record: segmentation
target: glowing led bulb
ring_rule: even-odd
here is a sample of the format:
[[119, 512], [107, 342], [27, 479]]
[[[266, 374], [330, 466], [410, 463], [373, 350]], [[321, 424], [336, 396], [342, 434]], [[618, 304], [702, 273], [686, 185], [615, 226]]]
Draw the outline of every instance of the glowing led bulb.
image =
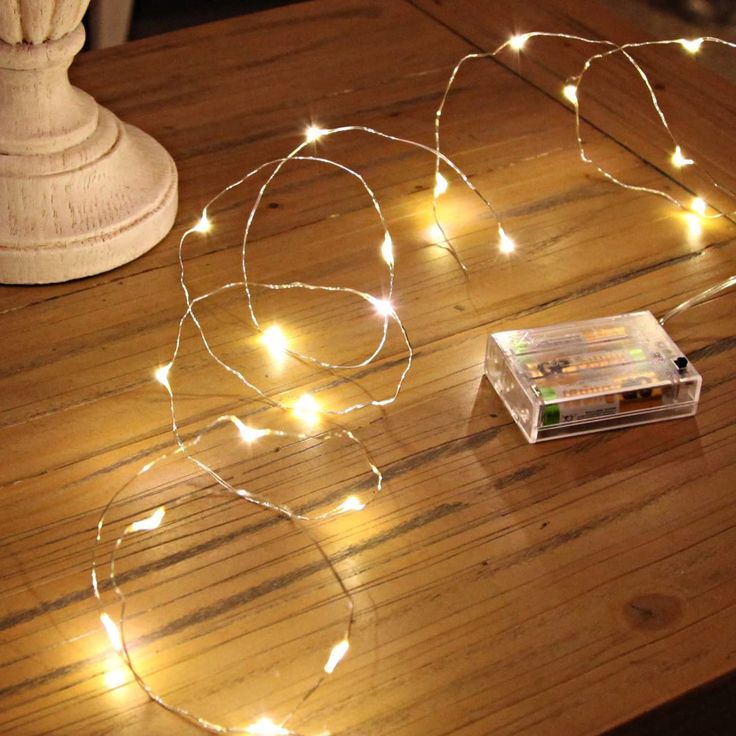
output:
[[165, 387], [170, 391], [169, 377], [168, 378], [171, 367], [171, 363], [161, 366], [155, 370], [154, 375], [156, 379], [159, 383]]
[[288, 736], [291, 732], [279, 726], [270, 719], [266, 717], [263, 717], [256, 722], [246, 727], [245, 732], [254, 736]]
[[325, 135], [328, 131], [327, 130], [314, 125], [310, 125], [305, 132], [305, 138], [308, 143], [315, 142]]
[[521, 50], [525, 45], [529, 37], [528, 34], [518, 34], [509, 39], [509, 45], [515, 50]]
[[208, 232], [211, 228], [211, 224], [208, 218], [206, 211], [203, 211], [201, 218], [198, 222], [192, 229], [197, 232], [204, 233]]
[[442, 230], [439, 225], [435, 223], [428, 228], [427, 232], [427, 236], [430, 243], [441, 243], [445, 241]]
[[704, 39], [702, 38], [697, 38], [695, 39], [680, 39], [679, 41], [683, 48], [687, 51], [692, 54], [696, 54], [700, 49], [703, 43]]
[[329, 674], [333, 672], [339, 662], [343, 659], [349, 648], [349, 643], [347, 639], [344, 639], [334, 646], [324, 667], [324, 671]]
[[434, 190], [434, 197], [436, 198], [440, 196], [446, 192], [448, 188], [448, 182], [446, 178], [439, 172], [437, 172]]
[[686, 222], [688, 231], [689, 239], [692, 243], [697, 243], [702, 235], [703, 229], [701, 215], [691, 212], [684, 213], [684, 218]]
[[314, 424], [319, 420], [320, 406], [316, 399], [310, 393], [305, 393], [299, 397], [292, 407], [293, 414], [308, 424]]
[[364, 509], [365, 505], [359, 500], [357, 496], [352, 495], [347, 498], [336, 508], [336, 512], [341, 513], [353, 511], [360, 511]]
[[128, 670], [122, 665], [121, 665], [118, 657], [110, 657], [105, 665], [105, 671], [104, 678], [106, 687], [112, 690], [124, 684], [128, 678]]
[[695, 197], [691, 203], [690, 209], [694, 212], [702, 216], [706, 214], [707, 203], [703, 199], [699, 197]]
[[145, 464], [141, 469], [138, 474], [140, 475], [147, 472], [154, 466], [155, 462], [156, 461], [152, 460]]
[[113, 648], [118, 652], [122, 651], [123, 646], [122, 643], [122, 638], [118, 628], [107, 613], [102, 613], [100, 616], [100, 620], [104, 627]]
[[563, 87], [563, 96], [573, 105], [577, 106], [578, 104], [577, 86], [573, 84], [568, 84]]
[[389, 300], [385, 299], [373, 299], [372, 297], [371, 302], [380, 316], [389, 316], [393, 314], [394, 310], [393, 306]]
[[151, 531], [157, 529], [160, 525], [165, 515], [165, 507], [159, 507], [148, 517], [134, 522], [129, 526], [127, 531], [131, 532], [146, 531]]
[[381, 255], [384, 261], [390, 266], [394, 266], [394, 257], [393, 242], [391, 237], [387, 232], [381, 246]]
[[677, 145], [673, 154], [671, 158], [672, 164], [678, 168], [679, 168], [691, 165], [695, 162], [691, 159], [685, 157], [679, 145]]
[[247, 442], [250, 443], [270, 433], [267, 430], [259, 429], [251, 427], [245, 424], [238, 418], [234, 416], [230, 418], [232, 422], [237, 428], [242, 439]]
[[263, 343], [272, 355], [279, 356], [285, 352], [288, 346], [288, 342], [286, 337], [278, 326], [272, 325], [265, 330], [262, 334], [261, 339]]
[[503, 253], [510, 253], [514, 251], [516, 247], [515, 243], [505, 232], [503, 228], [500, 225], [498, 229], [499, 235], [499, 250]]

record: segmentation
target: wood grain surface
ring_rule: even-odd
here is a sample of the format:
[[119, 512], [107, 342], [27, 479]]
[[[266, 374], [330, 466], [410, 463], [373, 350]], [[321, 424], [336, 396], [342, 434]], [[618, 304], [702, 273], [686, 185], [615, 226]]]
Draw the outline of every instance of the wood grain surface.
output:
[[[416, 348], [416, 364], [397, 403], [353, 416], [344, 425], [359, 433], [386, 474], [385, 490], [360, 513], [300, 528], [258, 508], [218, 495], [187, 461], [173, 457], [134, 479], [143, 464], [173, 448], [166, 396], [151, 374], [170, 357], [182, 304], [176, 241], [212, 194], [247, 170], [292, 149], [307, 124], [362, 124], [431, 144], [433, 113], [452, 65], [465, 53], [492, 45], [518, 30], [566, 30], [630, 41], [637, 32], [588, 0], [521, 2], [323, 0], [238, 18], [79, 56], [72, 79], [127, 121], [151, 133], [173, 154], [180, 173], [179, 219], [170, 236], [142, 258], [110, 273], [52, 287], [0, 288], [0, 424], [2, 512], [0, 519], [0, 734], [195, 734], [197, 730], [150, 702], [117, 660], [102, 629], [89, 583], [96, 521], [104, 504], [123, 487], [110, 531], [161, 502], [171, 506], [162, 529], [123, 548], [118, 570], [130, 601], [126, 631], [136, 665], [159, 694], [227, 727], [285, 717], [315, 681], [346, 620], [345, 599], [311, 538], [318, 540], [355, 598], [352, 647], [342, 664], [288, 722], [299, 732], [390, 736], [598, 734], [735, 669], [736, 427], [733, 416], [736, 294], [727, 295], [671, 321], [670, 332], [705, 377], [698, 417], [528, 446], [481, 373], [488, 332], [643, 309], [661, 312], [736, 270], [733, 223], [711, 222], [698, 233], [663, 200], [616, 189], [578, 160], [571, 111], [559, 98], [559, 87], [582, 58], [576, 47], [551, 42], [464, 70], [444, 116], [446, 150], [497, 205], [519, 246], [511, 258], [497, 254], [492, 223], [455, 181], [441, 201], [442, 216], [472, 272], [465, 280], [449, 255], [430, 241], [432, 158], [423, 152], [355, 134], [336, 137], [316, 150], [358, 168], [381, 198], [394, 237], [397, 270], [396, 303]], [[274, 184], [256, 221], [249, 268], [257, 280], [302, 280], [380, 292], [387, 284], [378, 251], [382, 231], [360, 186], [315, 164], [293, 164]], [[268, 443], [249, 454], [225, 430], [208, 434], [201, 451], [228, 479], [283, 501], [314, 508], [350, 493], [370, 494], [370, 474], [355, 449], [341, 442]], [[290, 362], [274, 363], [255, 341], [242, 301], [226, 295], [208, 302], [201, 315], [213, 346], [274, 394], [289, 397], [309, 388], [330, 406], [390, 390], [401, 367], [401, 342], [392, 334], [384, 358], [348, 381]], [[632, 180], [688, 196], [701, 182], [675, 177], [634, 87], [604, 73], [593, 91], [583, 132], [592, 154]], [[694, 62], [668, 55], [651, 58], [653, 74], [672, 90], [672, 108], [688, 147], [728, 184], [735, 171], [733, 89]], [[378, 321], [351, 299], [257, 294], [259, 315], [280, 324], [295, 345], [330, 359], [363, 356], [380, 333]], [[208, 359], [194, 333], [187, 332], [172, 381], [180, 397], [181, 431], [190, 437], [217, 415], [234, 412], [258, 425], [294, 429], [297, 422], [266, 410]], [[256, 181], [212, 211], [213, 231], [187, 245], [186, 267], [195, 295], [238, 277], [240, 235]]]

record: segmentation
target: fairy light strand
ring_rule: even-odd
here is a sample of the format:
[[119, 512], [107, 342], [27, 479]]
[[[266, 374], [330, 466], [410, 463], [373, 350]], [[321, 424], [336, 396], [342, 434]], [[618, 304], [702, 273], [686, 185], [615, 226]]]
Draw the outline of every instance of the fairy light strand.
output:
[[[697, 54], [705, 44], [713, 44], [736, 50], [736, 43], [710, 36], [688, 39], [684, 38], [617, 44], [609, 40], [589, 38], [571, 34], [542, 32], [530, 32], [515, 35], [491, 51], [470, 53], [460, 59], [453, 68], [434, 118], [435, 147], [437, 154], [435, 162], [435, 179], [439, 186], [435, 185], [432, 208], [436, 228], [463, 270], [468, 271], [445, 234], [438, 216], [438, 198], [447, 191], [446, 181], [440, 172], [441, 149], [440, 140], [441, 119], [449, 96], [457, 76], [463, 66], [471, 60], [494, 58], [509, 48], [519, 52], [534, 38], [564, 39], [585, 44], [606, 46], [606, 50], [592, 55], [584, 63], [579, 73], [569, 78], [562, 88], [562, 96], [572, 105], [575, 116], [575, 134], [579, 157], [585, 163], [593, 166], [608, 181], [626, 190], [658, 196], [665, 199], [690, 216], [711, 220], [726, 218], [733, 220], [736, 211], [708, 213], [708, 203], [701, 197], [696, 195], [689, 204], [658, 188], [631, 184], [623, 181], [593, 160], [586, 151], [581, 131], [580, 88], [586, 74], [593, 65], [615, 54], [621, 54], [634, 69], [644, 84], [652, 106], [660, 123], [671, 141], [673, 148], [670, 160], [673, 166], [678, 169], [694, 165], [696, 161], [686, 155], [674, 134], [648, 75], [630, 52], [641, 48], [679, 45], [691, 55]], [[663, 321], [734, 286], [733, 277], [703, 291], [674, 308], [663, 317]], [[700, 166], [710, 185], [734, 201], [736, 196], [733, 191], [715, 179], [706, 167]], [[510, 240], [496, 216], [499, 229], [499, 250], [503, 253], [512, 252], [516, 245]]]
[[[623, 181], [594, 161], [587, 154], [580, 130], [580, 105], [579, 100], [580, 88], [585, 76], [593, 65], [615, 54], [620, 54], [634, 69], [644, 84], [652, 106], [661, 125], [672, 143], [672, 152], [670, 159], [673, 166], [678, 169], [696, 164], [695, 160], [687, 156], [681, 144], [676, 137], [662, 108], [654, 88], [648, 76], [640, 64], [636, 61], [631, 52], [648, 47], [658, 47], [678, 45], [683, 47], [692, 54], [696, 53], [704, 43], [721, 45], [731, 49], [736, 49], [736, 43], [709, 36], [697, 39], [697, 46], [687, 44], [685, 39], [674, 39], [631, 43], [623, 44], [594, 55], [587, 59], [579, 73], [574, 77], [578, 101], [574, 105], [576, 138], [580, 157], [585, 163], [592, 164], [600, 174], [619, 187], [632, 191], [653, 194], [663, 198], [682, 210], [691, 211], [690, 205], [661, 189], [631, 184]], [[732, 191], [717, 181], [706, 167], [699, 165], [700, 169], [712, 186], [725, 194], [733, 201], [736, 197]], [[736, 211], [731, 212], [697, 213], [705, 219], [733, 218]]]
[[[243, 500], [278, 512], [281, 516], [299, 527], [319, 553], [325, 567], [335, 579], [347, 604], [347, 619], [342, 637], [329, 652], [322, 673], [318, 675], [315, 684], [306, 692], [288, 715], [277, 724], [265, 715], [245, 727], [227, 727], [197, 715], [188, 709], [171, 703], [155, 691], [137, 669], [132, 659], [125, 633], [127, 598], [117, 579], [116, 564], [118, 554], [129, 536], [159, 529], [168, 509], [163, 506], [157, 507], [150, 514], [125, 526], [123, 533], [113, 541], [108, 563], [109, 571], [107, 579], [121, 609], [116, 622], [105, 609], [102, 596], [103, 590], [98, 572], [102, 564], [98, 557], [98, 551], [102, 544], [107, 515], [133, 480], [173, 455], [184, 454], [191, 460], [187, 447], [178, 446], [174, 452], [162, 455], [145, 465], [134, 478], [122, 487], [109, 499], [100, 516], [97, 526], [96, 543], [91, 575], [93, 593], [101, 609], [99, 618], [113, 648], [131, 673], [136, 682], [152, 701], [203, 730], [218, 734], [265, 734], [274, 733], [301, 736], [297, 732], [287, 729], [285, 725], [328, 676], [332, 674], [347, 652], [354, 619], [355, 606], [353, 597], [334, 565], [320, 544], [300, 522], [306, 517], [289, 512], [274, 504], [257, 500], [247, 491], [234, 488], [220, 478], [221, 489]], [[225, 415], [214, 420], [191, 441], [190, 446], [197, 445], [209, 431], [227, 422], [232, 423], [247, 442], [256, 439], [252, 433], [256, 431], [259, 438], [266, 435], [299, 439], [310, 439], [311, 435], [284, 432], [277, 430], [254, 430], [232, 415]], [[363, 509], [363, 505], [353, 496], [331, 511], [331, 515]], [[203, 491], [193, 491], [176, 498], [173, 505], [179, 505], [198, 495]], [[376, 474], [378, 486], [380, 490], [380, 472], [368, 457], [372, 471]]]
[[659, 321], [662, 326], [672, 318], [693, 307], [706, 302], [718, 296], [725, 291], [736, 286], [736, 275], [733, 275], [728, 278], [704, 290], [674, 307], [664, 314]]
[[[470, 53], [463, 57], [452, 70], [434, 118], [435, 147], [438, 156], [435, 162], [435, 179], [437, 183], [433, 196], [433, 214], [436, 225], [447, 246], [455, 256], [463, 270], [467, 270], [466, 266], [458, 257], [439, 220], [438, 211], [438, 198], [447, 191], [447, 186], [440, 184], [444, 179], [440, 171], [440, 136], [441, 122], [448, 98], [459, 72], [467, 62], [478, 59], [495, 58], [508, 49], [521, 52], [532, 38], [564, 39], [585, 44], [605, 46], [606, 50], [589, 57], [578, 74], [570, 77], [562, 89], [562, 96], [574, 107], [576, 140], [579, 155], [582, 161], [595, 167], [598, 172], [612, 183], [627, 190], [651, 194], [664, 198], [680, 209], [689, 212], [694, 212], [704, 219], [732, 218], [736, 211], [707, 213], [702, 197], [695, 197], [698, 206], [694, 208], [661, 189], [631, 184], [623, 181], [590, 158], [585, 147], [581, 131], [580, 99], [581, 85], [586, 74], [594, 64], [615, 54], [621, 54], [634, 69], [643, 82], [658, 119], [672, 143], [671, 162], [676, 169], [696, 164], [695, 160], [687, 156], [675, 136], [647, 74], [630, 52], [634, 50], [649, 47], [678, 45], [694, 56], [704, 44], [716, 44], [736, 50], [736, 43], [709, 36], [693, 39], [675, 39], [629, 43], [619, 45], [609, 40], [589, 38], [576, 35], [544, 32], [529, 32], [514, 36], [490, 51]], [[712, 186], [725, 194], [732, 200], [736, 199], [733, 192], [715, 179], [707, 169], [700, 167]], [[503, 252], [509, 252], [509, 245], [502, 236], [503, 230], [499, 223], [499, 249]]]
[[[467, 63], [474, 60], [494, 58], [509, 48], [520, 52], [532, 38], [554, 38], [560, 40], [572, 40], [590, 44], [600, 44], [615, 46], [613, 42], [560, 33], [538, 32], [529, 32], [514, 36], [491, 51], [470, 53], [461, 58], [454, 66], [447, 82], [439, 105], [434, 114], [434, 139], [436, 156], [434, 173], [435, 179], [435, 187], [433, 191], [432, 212], [436, 228], [441, 235], [443, 244], [451, 253], [463, 271], [467, 272], [467, 267], [448, 238], [440, 220], [438, 202], [439, 197], [447, 191], [447, 181], [440, 171], [440, 166], [444, 159], [441, 148], [441, 123], [447, 102], [458, 74]], [[498, 246], [501, 253], [512, 253], [515, 249], [515, 243], [506, 233], [499, 214], [489, 205], [498, 229]]]
[[[735, 214], [709, 211], [709, 205], [698, 195], [687, 204], [663, 190], [623, 182], [589, 157], [581, 133], [581, 87], [588, 70], [618, 53], [641, 77], [659, 121], [672, 143], [671, 165], [679, 169], [698, 164], [675, 137], [648, 76], [632, 54], [640, 48], [679, 44], [688, 54], [697, 55], [704, 44], [719, 44], [734, 49], [736, 44], [712, 37], [621, 44], [564, 33], [532, 32], [515, 35], [492, 51], [466, 54], [453, 68], [434, 116], [434, 147], [357, 124], [326, 129], [313, 124], [306, 130], [303, 140], [286, 156], [263, 163], [222, 189], [206, 203], [197, 222], [182, 235], [178, 248], [181, 289], [187, 306], [179, 321], [171, 360], [154, 371], [155, 378], [168, 392], [172, 432], [177, 446], [173, 453], [184, 457], [215, 482], [215, 492], [224, 492], [281, 516], [307, 534], [336, 580], [346, 600], [349, 614], [343, 637], [331, 648], [320, 676], [287, 717], [277, 722], [263, 715], [244, 727], [226, 727], [201, 717], [186, 708], [173, 705], [152, 690], [133, 664], [125, 636], [126, 598], [116, 576], [116, 556], [129, 536], [157, 532], [165, 521], [168, 510], [164, 505], [150, 510], [148, 515], [132, 521], [112, 544], [107, 582], [117, 598], [120, 610], [117, 622], [104, 610], [98, 574], [98, 555], [108, 514], [128, 483], [109, 499], [98, 520], [95, 556], [92, 567], [92, 588], [101, 609], [100, 621], [112, 645], [150, 700], [200, 728], [215, 734], [249, 734], [253, 736], [300, 736], [286, 726], [297, 710], [335, 670], [349, 651], [354, 612], [354, 598], [323, 549], [301, 523], [364, 510], [367, 500], [351, 494], [328, 510], [317, 513], [277, 503], [246, 488], [231, 484], [197, 455], [198, 446], [207, 433], [227, 423], [236, 429], [243, 443], [252, 445], [267, 437], [297, 441], [342, 439], [358, 448], [374, 480], [373, 494], [381, 492], [383, 476], [364, 443], [351, 430], [335, 425], [325, 429], [320, 425], [370, 407], [384, 407], [396, 402], [412, 365], [414, 352], [406, 330], [393, 303], [396, 255], [395, 245], [376, 194], [358, 171], [329, 158], [303, 153], [306, 147], [324, 143], [329, 137], [352, 132], [372, 136], [431, 154], [434, 162], [432, 205], [436, 245], [449, 252], [464, 273], [469, 271], [444, 229], [439, 212], [439, 201], [451, 184], [439, 168], [446, 166], [483, 204], [496, 224], [499, 252], [510, 256], [517, 248], [493, 205], [441, 150], [441, 122], [452, 87], [462, 67], [471, 60], [495, 57], [509, 49], [521, 53], [531, 39], [542, 38], [572, 41], [606, 48], [588, 58], [578, 73], [568, 78], [561, 93], [574, 110], [576, 139], [580, 158], [613, 184], [628, 190], [662, 196], [677, 207], [708, 220]], [[388, 283], [385, 293], [378, 295], [343, 286], [319, 285], [301, 281], [278, 283], [251, 282], [248, 271], [248, 243], [255, 218], [267, 190], [286, 165], [292, 162], [309, 162], [331, 167], [357, 180], [370, 201], [383, 232], [377, 252], [387, 269]], [[287, 355], [307, 365], [333, 372], [363, 369], [384, 354], [391, 326], [398, 330], [406, 357], [399, 376], [388, 395], [340, 407], [324, 407], [313, 394], [303, 393], [297, 400], [281, 398], [255, 384], [242, 370], [226, 362], [215, 350], [206, 335], [197, 311], [204, 302], [233, 289], [244, 294], [250, 322], [274, 360]], [[264, 326], [256, 312], [253, 289], [296, 290], [345, 295], [366, 302], [383, 321], [378, 342], [366, 357], [352, 362], [335, 363], [295, 350], [278, 325]], [[207, 354], [216, 364], [238, 380], [255, 399], [274, 409], [295, 414], [313, 431], [300, 433], [257, 427], [234, 415], [223, 415], [208, 424], [189, 441], [181, 435], [171, 374], [180, 353], [184, 327], [191, 321]], [[211, 214], [218, 200], [262, 172], [267, 172], [248, 214], [242, 235], [240, 263], [242, 278], [227, 283], [193, 298], [187, 282], [184, 252], [188, 238], [209, 234], [214, 230]], [[681, 312], [714, 297], [736, 284], [735, 275], [671, 309], [659, 320], [662, 324]], [[712, 185], [732, 198], [734, 194], [703, 169]], [[137, 475], [145, 473], [169, 455], [165, 455], [145, 465]], [[189, 492], [176, 498], [174, 505], [182, 503], [196, 494]]]

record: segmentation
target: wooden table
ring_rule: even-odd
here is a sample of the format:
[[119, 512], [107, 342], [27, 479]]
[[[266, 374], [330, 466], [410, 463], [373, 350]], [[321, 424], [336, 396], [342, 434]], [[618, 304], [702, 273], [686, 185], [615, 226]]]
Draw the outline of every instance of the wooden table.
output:
[[[481, 373], [488, 332], [643, 309], [659, 313], [735, 271], [734, 224], [720, 220], [697, 232], [663, 199], [617, 190], [577, 159], [571, 110], [559, 97], [560, 85], [584, 58], [578, 45], [549, 41], [463, 71], [444, 118], [446, 151], [496, 203], [519, 247], [512, 257], [498, 255], [490, 222], [456, 184], [441, 201], [448, 228], [472, 272], [465, 280], [448, 254], [430, 242], [432, 158], [423, 152], [357, 135], [332, 140], [317, 150], [358, 168], [379, 194], [394, 234], [397, 272], [396, 303], [416, 347], [416, 363], [398, 402], [342, 421], [357, 432], [386, 474], [385, 490], [363, 512], [309, 526], [356, 600], [352, 646], [345, 660], [288, 723], [300, 732], [374, 735], [599, 734], [736, 669], [736, 461], [735, 442], [736, 294], [728, 295], [673, 320], [669, 331], [701, 370], [705, 385], [698, 417], [528, 446]], [[290, 6], [81, 56], [73, 79], [118, 114], [159, 138], [177, 160], [181, 181], [180, 216], [172, 234], [148, 255], [112, 273], [57, 286], [0, 289], [2, 452], [0, 734], [186, 734], [198, 731], [148, 700], [116, 658], [101, 627], [89, 582], [96, 521], [105, 502], [148, 461], [173, 447], [166, 397], [151, 372], [169, 359], [183, 300], [178, 284], [177, 241], [209, 196], [253, 166], [290, 151], [308, 123], [368, 125], [431, 145], [432, 115], [451, 67], [465, 52], [492, 47], [516, 31], [565, 31], [628, 41], [642, 36], [588, 0], [522, 2], [327, 0]], [[119, 568], [130, 599], [128, 633], [136, 665], [167, 699], [227, 725], [243, 727], [264, 715], [280, 721], [314, 682], [345, 621], [345, 602], [324, 561], [302, 531], [268, 512], [214, 493], [172, 507], [160, 532], [124, 549]], [[309, 280], [380, 292], [386, 277], [376, 249], [380, 230], [358, 185], [314, 165], [294, 164], [269, 192], [252, 234], [251, 269], [257, 280]], [[219, 434], [203, 449], [226, 477], [284, 501], [304, 503], [368, 492], [369, 476], [355, 451], [343, 444], [288, 443], [251, 456]], [[689, 152], [732, 188], [736, 172], [734, 90], [684, 54], [643, 54]], [[632, 180], [684, 195], [700, 186], [667, 166], [668, 148], [624, 83], [604, 74], [590, 94], [583, 133], [596, 157]], [[393, 338], [384, 357], [352, 383], [289, 362], [277, 366], [257, 347], [240, 299], [215, 299], [202, 318], [215, 345], [273, 392], [287, 397], [309, 386], [332, 403], [364, 392], [382, 396], [394, 383], [403, 353]], [[368, 351], [378, 327], [351, 300], [337, 298], [260, 300], [263, 318], [276, 320], [299, 346], [334, 358]], [[185, 437], [221, 414], [236, 413], [263, 427], [292, 422], [265, 409], [207, 358], [191, 331], [174, 378]], [[187, 273], [196, 294], [238, 277], [239, 235], [253, 185], [213, 214], [213, 232], [187, 247]], [[123, 493], [131, 515], [205, 483], [185, 460], [174, 458], [135, 480]]]

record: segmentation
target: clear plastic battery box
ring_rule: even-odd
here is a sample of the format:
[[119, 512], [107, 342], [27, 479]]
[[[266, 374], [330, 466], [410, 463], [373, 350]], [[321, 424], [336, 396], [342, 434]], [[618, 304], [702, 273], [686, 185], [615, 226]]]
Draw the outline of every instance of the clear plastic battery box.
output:
[[693, 415], [697, 409], [702, 381], [700, 375], [649, 311], [644, 311], [609, 317], [568, 323], [533, 329], [500, 332], [489, 335], [485, 366], [486, 375], [529, 442], [538, 441]]

